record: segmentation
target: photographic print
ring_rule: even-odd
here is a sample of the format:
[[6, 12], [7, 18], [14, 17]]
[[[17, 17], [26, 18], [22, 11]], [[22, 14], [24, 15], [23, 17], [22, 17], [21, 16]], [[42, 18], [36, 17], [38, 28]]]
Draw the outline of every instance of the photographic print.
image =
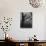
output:
[[21, 12], [21, 16], [20, 27], [23, 28], [32, 28], [32, 12]]

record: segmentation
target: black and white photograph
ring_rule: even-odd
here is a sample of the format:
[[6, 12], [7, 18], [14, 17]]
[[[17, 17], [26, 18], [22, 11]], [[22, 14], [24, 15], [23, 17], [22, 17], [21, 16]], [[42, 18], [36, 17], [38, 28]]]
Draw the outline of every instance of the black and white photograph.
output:
[[21, 16], [20, 27], [23, 28], [32, 28], [32, 12], [21, 12]]

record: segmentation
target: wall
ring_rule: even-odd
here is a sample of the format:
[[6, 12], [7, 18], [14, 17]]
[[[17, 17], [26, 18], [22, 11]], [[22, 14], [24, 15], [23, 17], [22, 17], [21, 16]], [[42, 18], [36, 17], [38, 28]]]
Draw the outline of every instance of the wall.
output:
[[[46, 35], [45, 37], [46, 33], [45, 34], [46, 30], [45, 32], [46, 28], [45, 29], [46, 25], [45, 20], [46, 22], [45, 17], [46, 19], [45, 15], [46, 17], [46, 10], [45, 6], [39, 8], [35, 8], [31, 7], [28, 0], [0, 0], [0, 19], [5, 16], [8, 17], [13, 17], [13, 20], [12, 25], [10, 31], [7, 32], [9, 33], [15, 38], [18, 40], [26, 40], [30, 38], [28, 37], [32, 37], [35, 33], [37, 35], [37, 39], [42, 40], [46, 39]], [[23, 12], [32, 12], [33, 14], [33, 24], [32, 22], [33, 26], [33, 27], [29, 29], [24, 29], [20, 28], [20, 15], [21, 17], [20, 13]], [[0, 35], [2, 35], [2, 32], [4, 35], [3, 31], [0, 31]], [[0, 39], [4, 39], [4, 37], [0, 36]]]

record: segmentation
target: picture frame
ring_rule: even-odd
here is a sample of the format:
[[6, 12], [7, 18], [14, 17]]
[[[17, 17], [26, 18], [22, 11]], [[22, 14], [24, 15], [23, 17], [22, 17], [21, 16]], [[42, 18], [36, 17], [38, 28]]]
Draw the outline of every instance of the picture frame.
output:
[[23, 28], [32, 28], [32, 12], [21, 12], [21, 16], [20, 27]]

